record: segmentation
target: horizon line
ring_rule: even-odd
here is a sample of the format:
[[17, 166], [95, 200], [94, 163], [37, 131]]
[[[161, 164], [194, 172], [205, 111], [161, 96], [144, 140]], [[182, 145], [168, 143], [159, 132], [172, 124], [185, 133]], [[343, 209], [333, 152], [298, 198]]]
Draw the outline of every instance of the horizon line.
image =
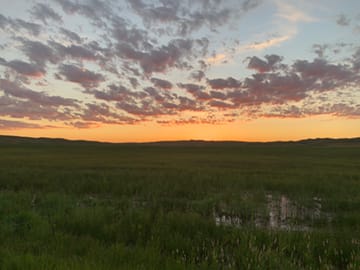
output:
[[350, 140], [360, 140], [360, 136], [358, 137], [309, 137], [301, 139], [295, 140], [282, 140], [260, 141], [233, 140], [215, 140], [195, 139], [173, 140], [144, 141], [141, 142], [137, 141], [131, 141], [117, 142], [96, 140], [76, 139], [71, 139], [60, 137], [38, 137], [26, 136], [8, 135], [4, 135], [0, 134], [0, 138], [27, 139], [32, 140], [30, 139], [37, 140], [58, 140], [70, 142], [98, 143], [109, 144], [150, 144], [173, 143], [245, 143], [254, 144], [259, 143], [264, 144], [269, 143], [294, 143], [310, 141], [322, 141], [329, 140], [333, 141]]

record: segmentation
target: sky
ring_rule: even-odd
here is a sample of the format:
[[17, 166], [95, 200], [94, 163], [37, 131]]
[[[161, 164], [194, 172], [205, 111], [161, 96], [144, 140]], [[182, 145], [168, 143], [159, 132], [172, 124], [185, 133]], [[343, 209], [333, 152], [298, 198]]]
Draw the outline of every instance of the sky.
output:
[[0, 0], [0, 134], [7, 135], [77, 139], [118, 142], [134, 142], [195, 139], [214, 140], [267, 141], [327, 137], [360, 137], [360, 0], [182, 0]]

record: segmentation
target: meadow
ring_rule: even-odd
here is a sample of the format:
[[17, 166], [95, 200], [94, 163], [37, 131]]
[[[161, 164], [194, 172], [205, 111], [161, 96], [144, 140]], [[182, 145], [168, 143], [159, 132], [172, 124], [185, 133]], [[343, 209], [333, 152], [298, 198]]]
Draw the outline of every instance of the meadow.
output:
[[360, 269], [360, 140], [313, 140], [291, 143], [184, 142], [141, 144], [112, 144], [43, 139], [28, 139], [12, 137], [0, 137], [0, 269], [97, 269], [344, 269]]

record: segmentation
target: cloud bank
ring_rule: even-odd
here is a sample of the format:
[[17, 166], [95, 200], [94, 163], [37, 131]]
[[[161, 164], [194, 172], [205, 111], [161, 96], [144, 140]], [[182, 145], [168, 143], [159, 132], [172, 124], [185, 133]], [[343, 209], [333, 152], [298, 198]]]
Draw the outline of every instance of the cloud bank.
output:
[[[357, 90], [360, 77], [360, 47], [355, 44], [323, 44], [315, 43], [307, 49], [314, 52], [313, 56], [291, 58], [278, 52], [271, 52], [271, 48], [292, 39], [297, 32], [297, 25], [315, 22], [316, 18], [293, 3], [280, 0], [274, 1], [274, 19], [289, 24], [292, 31], [273, 35], [267, 40], [240, 47], [238, 37], [229, 35], [243, 27], [242, 20], [268, 3], [258, 0], [233, 1], [215, 0], [182, 1], [166, 0], [153, 1], [141, 0], [113, 1], [55, 0], [47, 3], [36, 1], [26, 10], [28, 17], [19, 17], [0, 14], [0, 25], [3, 38], [0, 45], [0, 116], [4, 118], [0, 122], [0, 129], [33, 128], [44, 128], [42, 124], [33, 122], [44, 120], [52, 122], [56, 126], [72, 126], [78, 128], [92, 128], [104, 124], [132, 125], [147, 122], [166, 124], [209, 123], [231, 122], [241, 118], [280, 117], [303, 117], [324, 114], [348, 118], [360, 117]], [[345, 14], [336, 14], [333, 24], [343, 28], [351, 26], [354, 20]], [[230, 59], [240, 51], [244, 53], [243, 59]], [[231, 76], [225, 73], [228, 64], [237, 66], [231, 70]], [[225, 71], [213, 69], [219, 63], [223, 65]], [[203, 117], [187, 117], [187, 115], [202, 113]]]

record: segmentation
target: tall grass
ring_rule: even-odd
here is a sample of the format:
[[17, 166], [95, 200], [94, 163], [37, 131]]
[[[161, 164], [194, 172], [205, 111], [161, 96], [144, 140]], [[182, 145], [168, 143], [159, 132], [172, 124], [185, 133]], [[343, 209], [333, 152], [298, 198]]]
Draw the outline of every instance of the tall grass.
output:
[[[344, 144], [307, 145], [295, 144], [252, 144], [173, 145], [119, 145], [53, 142], [21, 142], [13, 144], [1, 144], [0, 167], [0, 269], [360, 269], [360, 160], [360, 146]], [[268, 219], [267, 194], [275, 196], [285, 195], [304, 207], [310, 207], [314, 197], [320, 198], [324, 218], [308, 222], [309, 230], [283, 230], [264, 226], [258, 227], [251, 221], [240, 227], [216, 225], [214, 212], [220, 212], [240, 217], [244, 220], [252, 220], [259, 214], [264, 219]]]

